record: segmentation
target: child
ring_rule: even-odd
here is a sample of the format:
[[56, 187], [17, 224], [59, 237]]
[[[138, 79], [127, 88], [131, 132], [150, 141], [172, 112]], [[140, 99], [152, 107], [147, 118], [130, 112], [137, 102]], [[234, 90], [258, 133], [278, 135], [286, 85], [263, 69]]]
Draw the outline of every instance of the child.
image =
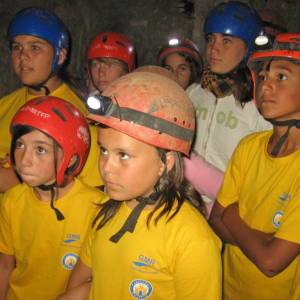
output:
[[[0, 100], [0, 160], [0, 192], [4, 192], [10, 187], [18, 183], [11, 166], [2, 167], [8, 161], [8, 157], [11, 139], [10, 140], [9, 126], [13, 117], [19, 108], [28, 101], [39, 95], [49, 94], [53, 96], [59, 97], [73, 104], [86, 116], [87, 112], [84, 103], [77, 95], [72, 87], [64, 81], [66, 71], [65, 67], [70, 46], [68, 30], [61, 20], [53, 13], [44, 9], [32, 7], [24, 9], [17, 13], [10, 23], [7, 34], [11, 55], [12, 65], [17, 76], [24, 86], [11, 93]], [[92, 186], [97, 186], [102, 184], [101, 178], [94, 162], [99, 158], [99, 152], [96, 141], [97, 137], [96, 129], [91, 127], [91, 133], [92, 137], [90, 153], [86, 164], [83, 170], [79, 176], [82, 180]]]
[[179, 83], [184, 90], [189, 86], [195, 82], [199, 82], [201, 76], [202, 70], [202, 60], [200, 52], [197, 46], [190, 40], [186, 38], [174, 38], [169, 40], [168, 45], [163, 47], [160, 51], [158, 55], [158, 65], [168, 69], [176, 76]]
[[123, 75], [124, 75], [132, 71], [135, 67], [135, 60], [136, 60], [134, 47], [130, 40], [126, 35], [116, 32], [99, 32], [93, 39], [88, 47], [87, 54], [87, 77], [88, 75], [87, 83], [88, 89], [90, 93], [97, 91], [101, 93], [107, 87], [109, 83]]
[[36, 98], [26, 103], [17, 113], [13, 119], [10, 127], [12, 136], [11, 155], [12, 163], [22, 183], [7, 191], [0, 202], [0, 299], [45, 299], [53, 300], [64, 290], [71, 271], [76, 263], [81, 246], [96, 210], [96, 201], [101, 201], [106, 197], [101, 192], [86, 185], [79, 180], [74, 178], [82, 168], [88, 155], [90, 139], [89, 129], [84, 117], [79, 110], [69, 103], [56, 97], [48, 96]]
[[194, 135], [194, 116], [192, 104], [182, 88], [175, 82], [161, 75], [140, 71], [123, 76], [114, 82], [105, 90], [100, 102], [89, 102], [91, 113], [88, 117], [99, 124], [99, 140], [101, 151], [100, 168], [110, 200], [102, 206], [94, 222], [94, 227], [81, 254], [81, 260], [69, 282], [68, 290], [88, 283], [92, 275], [92, 281], [89, 299], [200, 299], [220, 299], [221, 285], [220, 245], [201, 213], [201, 200], [194, 191], [183, 179], [182, 154], [188, 155]]
[[299, 174], [300, 154], [300, 133], [299, 129], [300, 117], [300, 33], [284, 33], [277, 36], [272, 48], [254, 52], [249, 61], [256, 89], [254, 97], [258, 107], [264, 117], [273, 124], [273, 131], [252, 134], [241, 141], [228, 165], [223, 184], [212, 212], [210, 221], [214, 229], [225, 242], [224, 261], [224, 299], [256, 299], [265, 300], [300, 299], [299, 289], [295, 291], [299, 282], [299, 264], [300, 242], [299, 216], [300, 210], [300, 178]]
[[[204, 24], [204, 32], [206, 40], [206, 58], [208, 66], [204, 71], [200, 84], [194, 85], [187, 90], [195, 108], [198, 125], [191, 160], [185, 159], [186, 176], [201, 193], [207, 186], [207, 181], [214, 182], [215, 192], [209, 194], [210, 198], [204, 197], [205, 201], [211, 203], [215, 198], [221, 183], [228, 162], [237, 144], [242, 138], [250, 133], [271, 128], [271, 124], [265, 121], [259, 113], [252, 99], [252, 84], [249, 70], [246, 65], [247, 60], [254, 48], [254, 41], [262, 29], [262, 23], [256, 11], [245, 4], [237, 1], [230, 1], [218, 5], [209, 12]], [[198, 170], [202, 170], [203, 161], [206, 161], [216, 168], [217, 175], [210, 178], [209, 173], [199, 174]], [[218, 170], [222, 172], [220, 177]]]

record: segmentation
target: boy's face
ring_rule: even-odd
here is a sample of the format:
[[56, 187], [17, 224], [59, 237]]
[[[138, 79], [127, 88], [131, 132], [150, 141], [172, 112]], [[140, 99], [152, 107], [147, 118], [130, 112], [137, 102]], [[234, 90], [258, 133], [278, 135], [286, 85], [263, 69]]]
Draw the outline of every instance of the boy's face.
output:
[[247, 48], [245, 42], [239, 38], [219, 33], [212, 33], [207, 36], [206, 49], [206, 58], [211, 71], [218, 74], [226, 74], [233, 70], [244, 58], [246, 54]]
[[116, 59], [110, 58], [100, 58], [91, 60], [89, 69], [91, 78], [88, 81], [88, 86], [89, 92], [93, 92], [97, 89], [101, 92], [113, 81], [127, 73], [125, 66], [125, 64], [120, 61]]
[[259, 109], [265, 118], [274, 119], [279, 121], [291, 119], [300, 119], [300, 65], [299, 65], [287, 60], [273, 60], [273, 61], [265, 62], [261, 70], [258, 74], [257, 103]]
[[172, 53], [166, 57], [164, 67], [171, 71], [176, 77], [178, 81], [178, 83], [183, 87], [181, 88], [185, 89], [188, 87], [190, 81], [191, 73], [191, 68], [189, 62], [187, 62], [185, 58], [177, 53]]
[[36, 187], [40, 185], [47, 185], [55, 182], [56, 178], [55, 169], [55, 156], [56, 154], [57, 166], [61, 163], [63, 156], [62, 150], [58, 147], [54, 147], [54, 140], [38, 130], [35, 130], [20, 137], [16, 142], [14, 153], [15, 165], [17, 172], [24, 182], [31, 186]]
[[23, 84], [28, 85], [35, 85], [46, 80], [50, 73], [52, 68], [52, 62], [54, 54], [54, 50], [52, 46], [46, 41], [37, 37], [32, 36], [28, 35], [17, 35], [13, 40], [11, 44], [11, 57], [14, 70], [16, 74]]
[[98, 128], [98, 140], [101, 152], [99, 167], [103, 179], [105, 184], [107, 193], [112, 199], [120, 201], [129, 200], [133, 200], [140, 196], [149, 196], [153, 191], [156, 183], [164, 170], [164, 165], [161, 160], [158, 152], [156, 148], [152, 146], [139, 141], [125, 134], [110, 128]]

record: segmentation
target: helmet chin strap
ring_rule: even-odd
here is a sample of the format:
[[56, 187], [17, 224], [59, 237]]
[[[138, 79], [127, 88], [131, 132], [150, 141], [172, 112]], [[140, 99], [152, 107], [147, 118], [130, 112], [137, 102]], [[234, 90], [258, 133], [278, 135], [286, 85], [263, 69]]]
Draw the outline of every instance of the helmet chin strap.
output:
[[53, 209], [56, 215], [57, 220], [60, 221], [65, 219], [64, 215], [55, 207], [54, 207], [55, 189], [53, 189], [57, 186], [55, 181], [55, 183], [48, 185], [41, 185], [37, 187], [44, 191], [50, 191], [51, 195], [51, 199], [50, 204], [51, 209]]
[[280, 138], [276, 145], [273, 148], [271, 152], [272, 155], [276, 157], [279, 153], [282, 146], [286, 140], [288, 136], [289, 132], [292, 127], [300, 128], [300, 119], [294, 119], [281, 121], [277, 121], [272, 119], [265, 119], [268, 121], [273, 125], [278, 126], [288, 126], [288, 127], [286, 131]]
[[110, 237], [110, 241], [117, 243], [126, 232], [130, 232], [133, 233], [139, 217], [144, 208], [148, 205], [152, 205], [156, 203], [162, 195], [165, 188], [161, 188], [159, 184], [159, 181], [163, 179], [165, 177], [169, 175], [167, 175], [166, 166], [166, 154], [167, 153], [163, 152], [159, 155], [161, 155], [161, 159], [165, 166], [163, 173], [156, 184], [154, 188], [155, 190], [147, 197], [140, 196], [135, 199], [139, 202], [138, 204], [132, 211], [119, 231], [112, 236]]

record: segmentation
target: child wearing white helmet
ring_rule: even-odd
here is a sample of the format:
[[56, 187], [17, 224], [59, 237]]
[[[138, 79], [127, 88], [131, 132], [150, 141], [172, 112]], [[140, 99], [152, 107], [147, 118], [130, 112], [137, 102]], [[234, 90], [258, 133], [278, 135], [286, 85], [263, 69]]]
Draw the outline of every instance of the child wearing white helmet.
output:
[[205, 299], [221, 299], [221, 278], [220, 245], [202, 214], [202, 203], [200, 197], [183, 178], [182, 155], [188, 155], [194, 135], [195, 122], [192, 104], [183, 90], [177, 83], [151, 68], [149, 72], [145, 70], [128, 74], [113, 82], [98, 99], [90, 99], [90, 118], [99, 124], [99, 142], [101, 150], [100, 168], [110, 200], [101, 207], [94, 223], [94, 227], [81, 254], [80, 263], [74, 271], [68, 287], [71, 291], [79, 286], [91, 284], [89, 299], [177, 299], [194, 300], [199, 299], [199, 295]]

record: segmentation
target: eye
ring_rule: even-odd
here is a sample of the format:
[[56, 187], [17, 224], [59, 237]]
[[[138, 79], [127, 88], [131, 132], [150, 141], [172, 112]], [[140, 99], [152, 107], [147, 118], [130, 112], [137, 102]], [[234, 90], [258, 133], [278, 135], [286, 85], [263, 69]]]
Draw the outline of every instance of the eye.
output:
[[186, 65], [179, 65], [179, 71], [183, 71], [182, 72], [189, 70], [189, 67]]
[[37, 154], [45, 154], [49, 152], [45, 149], [45, 148], [41, 146], [37, 146], [36, 149]]
[[123, 152], [119, 152], [120, 159], [123, 160], [128, 160], [130, 157], [127, 153]]
[[11, 51], [17, 52], [21, 50], [22, 47], [18, 44], [16, 43], [12, 43], [11, 46]]
[[17, 140], [15, 144], [15, 148], [18, 149], [24, 148], [24, 144], [19, 140]]
[[41, 50], [41, 47], [39, 45], [35, 44], [34, 43], [31, 47], [31, 50], [35, 52], [37, 52]]
[[267, 78], [266, 72], [259, 72], [257, 76], [258, 76], [258, 81], [265, 81]]
[[232, 40], [228, 38], [224, 38], [223, 40], [223, 44], [226, 45], [232, 44]]
[[283, 74], [284, 73], [279, 73], [277, 76], [278, 80], [283, 81], [288, 79], [287, 75]]
[[100, 146], [100, 152], [102, 156], [103, 156], [108, 154], [108, 152], [104, 147]]
[[207, 35], [206, 38], [206, 42], [209, 43], [213, 43], [214, 39], [212, 35]]
[[169, 65], [165, 65], [164, 68], [170, 71], [172, 71], [172, 69]]

